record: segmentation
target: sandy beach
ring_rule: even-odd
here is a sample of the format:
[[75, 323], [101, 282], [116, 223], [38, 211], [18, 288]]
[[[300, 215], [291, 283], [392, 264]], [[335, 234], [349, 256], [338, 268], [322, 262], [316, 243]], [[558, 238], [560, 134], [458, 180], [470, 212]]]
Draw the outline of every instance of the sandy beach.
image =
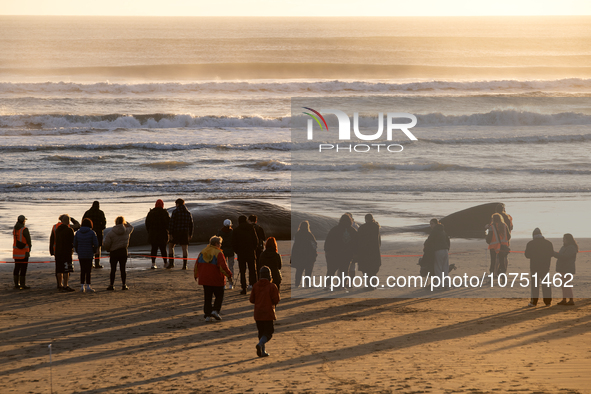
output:
[[[272, 356], [261, 360], [255, 355], [256, 329], [252, 315], [252, 305], [236, 289], [226, 291], [221, 322], [205, 323], [202, 313], [203, 291], [193, 280], [191, 270], [149, 270], [149, 260], [133, 258], [129, 264], [128, 281], [131, 291], [106, 292], [108, 269], [93, 270], [93, 283], [96, 293], [58, 293], [55, 289], [52, 264], [32, 264], [28, 275], [29, 291], [14, 291], [9, 284], [7, 266], [2, 267], [3, 277], [0, 328], [1, 333], [0, 393], [50, 393], [49, 343], [52, 347], [51, 371], [54, 391], [63, 393], [252, 392], [294, 393], [309, 392], [449, 393], [453, 392], [590, 393], [588, 372], [591, 368], [590, 333], [591, 304], [588, 299], [576, 299], [576, 307], [559, 306], [527, 308], [525, 299], [466, 298], [462, 299], [367, 299], [361, 294], [339, 299], [297, 299], [290, 296], [288, 257], [284, 257], [282, 300], [277, 309], [276, 334], [267, 347]], [[280, 242], [280, 254], [289, 254], [289, 242]], [[191, 246], [190, 256], [196, 256], [200, 246]], [[467, 264], [466, 256], [455, 259], [458, 264]]]

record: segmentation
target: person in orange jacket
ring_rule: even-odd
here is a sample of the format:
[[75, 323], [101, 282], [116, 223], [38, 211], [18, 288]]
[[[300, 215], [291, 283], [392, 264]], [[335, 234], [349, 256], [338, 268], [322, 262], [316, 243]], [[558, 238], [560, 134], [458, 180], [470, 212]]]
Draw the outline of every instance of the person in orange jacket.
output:
[[259, 342], [256, 346], [257, 355], [260, 357], [265, 357], [269, 356], [265, 349], [265, 344], [272, 339], [274, 331], [274, 320], [276, 320], [275, 307], [280, 302], [280, 295], [277, 287], [272, 281], [271, 271], [268, 266], [263, 266], [260, 270], [259, 275], [260, 279], [254, 285], [250, 295], [250, 302], [254, 304], [254, 317], [257, 326]]
[[[203, 286], [204, 292], [204, 316], [206, 322], [210, 322], [212, 317], [217, 320], [222, 320], [219, 314], [221, 310], [224, 294], [224, 288], [226, 284], [226, 277], [232, 280], [232, 274], [227, 265], [221, 246], [223, 239], [217, 236], [210, 237], [209, 245], [201, 251], [196, 261], [194, 269], [194, 279], [198, 280], [198, 284]], [[215, 294], [215, 301], [212, 306], [212, 299]]]

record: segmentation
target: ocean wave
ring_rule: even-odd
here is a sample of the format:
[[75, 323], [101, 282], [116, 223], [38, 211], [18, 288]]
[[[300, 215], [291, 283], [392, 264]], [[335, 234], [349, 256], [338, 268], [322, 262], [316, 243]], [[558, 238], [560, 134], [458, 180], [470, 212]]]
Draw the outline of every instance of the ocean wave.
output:
[[255, 163], [241, 165], [241, 167], [249, 168], [258, 170], [267, 171], [287, 171], [291, 170], [291, 164], [276, 160], [266, 160], [264, 161], [259, 161]]
[[[291, 116], [277, 117], [249, 116], [195, 116], [187, 114], [156, 114], [134, 115], [119, 114], [97, 115], [6, 115], [0, 116], [0, 135], [53, 135], [84, 134], [95, 131], [123, 131], [131, 129], [212, 128], [290, 128], [293, 119], [299, 127], [307, 119], [305, 115], [299, 113], [294, 120]], [[564, 112], [549, 114], [513, 109], [500, 109], [484, 113], [476, 113], [464, 115], [447, 115], [440, 113], [416, 114], [418, 127], [475, 126], [545, 126], [568, 125], [591, 125], [591, 115], [575, 112]], [[361, 114], [359, 118], [359, 126], [372, 128], [376, 127], [378, 117]], [[330, 127], [336, 127], [336, 117], [327, 114], [326, 119]]]
[[190, 83], [167, 82], [157, 83], [118, 83], [102, 82], [98, 83], [48, 82], [31, 83], [17, 82], [0, 82], [0, 92], [4, 95], [8, 94], [47, 95], [57, 94], [64, 95], [140, 95], [233, 93], [297, 94], [338, 93], [345, 94], [354, 92], [361, 93], [375, 93], [442, 92], [468, 92], [489, 93], [543, 91], [591, 91], [591, 79], [572, 78], [551, 80], [480, 80], [470, 81], [436, 80], [412, 82], [337, 80], [303, 81], [214, 81]]
[[85, 133], [91, 130], [97, 131], [134, 129], [141, 128], [156, 129], [173, 128], [240, 127], [289, 127], [289, 117], [281, 117], [277, 118], [258, 116], [195, 116], [187, 114], [154, 114], [140, 115], [118, 114], [96, 115], [67, 115], [47, 114], [45, 115], [6, 115], [0, 116], [0, 128], [21, 129], [27, 130], [26, 132], [15, 130], [0, 130], [0, 135], [53, 135]]
[[178, 169], [185, 168], [192, 165], [193, 164], [187, 162], [170, 160], [170, 161], [155, 162], [142, 164], [139, 166], [158, 169], [169, 170], [174, 170]]

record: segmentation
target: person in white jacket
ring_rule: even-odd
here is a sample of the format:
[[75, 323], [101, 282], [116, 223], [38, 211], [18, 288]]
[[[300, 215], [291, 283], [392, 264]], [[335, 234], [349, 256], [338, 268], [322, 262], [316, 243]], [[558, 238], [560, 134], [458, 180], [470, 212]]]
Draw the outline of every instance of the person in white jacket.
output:
[[126, 275], [125, 266], [127, 261], [128, 249], [130, 235], [133, 231], [133, 226], [125, 221], [124, 217], [120, 216], [115, 219], [115, 226], [104, 236], [103, 246], [106, 251], [110, 252], [110, 263], [111, 267], [110, 278], [110, 286], [106, 289], [111, 291], [114, 290], [114, 284], [117, 267], [117, 263], [119, 263], [122, 283], [122, 290], [127, 290], [129, 289], [126, 284]]

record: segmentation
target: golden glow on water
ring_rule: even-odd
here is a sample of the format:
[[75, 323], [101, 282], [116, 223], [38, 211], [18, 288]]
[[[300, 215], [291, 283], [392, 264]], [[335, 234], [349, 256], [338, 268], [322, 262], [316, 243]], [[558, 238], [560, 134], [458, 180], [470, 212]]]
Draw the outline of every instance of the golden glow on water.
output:
[[587, 0], [498, 0], [494, 1], [438, 0], [416, 0], [411, 2], [372, 0], [361, 1], [323, 0], [276, 1], [268, 0], [236, 0], [204, 1], [169, 0], [165, 2], [154, 0], [129, 0], [125, 1], [113, 0], [94, 1], [60, 0], [49, 1], [43, 0], [23, 0], [19, 1], [3, 0], [0, 3], [0, 15], [86, 15], [97, 16], [101, 15], [138, 16], [471, 16], [548, 15], [591, 15], [591, 3]]

